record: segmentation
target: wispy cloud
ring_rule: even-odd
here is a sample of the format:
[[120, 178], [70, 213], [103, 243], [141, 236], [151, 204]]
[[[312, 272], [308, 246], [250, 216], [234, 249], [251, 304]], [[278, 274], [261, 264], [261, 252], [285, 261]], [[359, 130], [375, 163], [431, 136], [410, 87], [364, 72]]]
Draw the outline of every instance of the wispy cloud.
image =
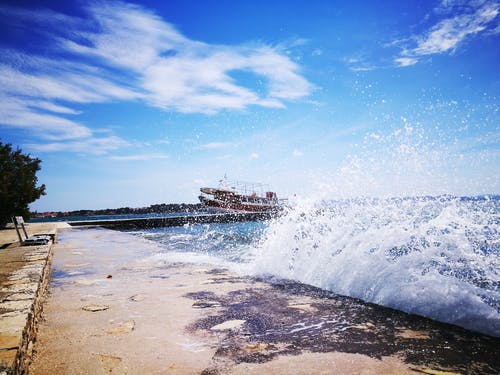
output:
[[403, 57], [399, 57], [394, 60], [398, 66], [403, 67], [410, 66], [415, 64], [419, 61], [417, 58]]
[[357, 72], [371, 71], [377, 69], [375, 66], [371, 65], [367, 65], [365, 66], [354, 66], [350, 67], [350, 70]]
[[227, 148], [233, 145], [232, 143], [228, 142], [213, 142], [205, 144], [199, 146], [199, 149], [208, 150], [218, 149], [222, 149]]
[[[51, 102], [34, 100], [30, 98], [19, 98], [7, 96], [0, 93], [0, 118], [2, 123], [15, 127], [29, 130], [40, 139], [57, 140], [62, 140], [91, 137], [92, 132], [89, 128], [76, 122], [60, 116], [62, 108]], [[46, 111], [53, 105], [52, 111]]]
[[32, 143], [26, 145], [29, 150], [40, 152], [59, 152], [63, 151], [87, 154], [103, 155], [123, 147], [129, 146], [130, 144], [121, 138], [114, 136], [97, 138], [91, 137], [75, 141], [59, 142], [46, 143], [42, 144]]
[[367, 58], [364, 53], [362, 53], [358, 52], [356, 56], [352, 56], [347, 58], [344, 58], [343, 61], [348, 65], [350, 70], [357, 72], [371, 71], [377, 69], [377, 67], [367, 60]]
[[121, 161], [144, 161], [151, 160], [164, 159], [168, 159], [169, 157], [168, 155], [159, 153], [153, 153], [151, 154], [141, 154], [131, 155], [117, 156], [113, 156], [109, 157], [110, 160]]
[[[73, 140], [63, 147], [60, 142], [49, 144], [39, 150], [69, 150], [71, 144], [78, 153], [80, 143], [99, 144], [104, 138], [97, 138], [90, 126], [75, 120], [87, 104], [115, 101], [140, 101], [166, 111], [213, 114], [223, 110], [241, 110], [251, 106], [282, 108], [287, 101], [296, 100], [309, 95], [314, 87], [301, 74], [300, 67], [279, 48], [261, 44], [231, 46], [213, 45], [187, 38], [174, 27], [152, 11], [139, 6], [120, 2], [95, 2], [85, 7], [86, 18], [75, 17], [43, 9], [31, 10], [12, 7], [0, 7], [0, 13], [3, 18], [43, 38], [46, 53], [55, 55], [46, 57], [11, 49], [0, 49], [0, 97], [10, 99], [0, 101], [0, 125], [33, 129], [36, 136], [56, 141]], [[247, 72], [257, 75], [266, 83], [265, 90], [245, 86], [231, 74], [236, 71]], [[113, 147], [127, 142], [114, 142]]]
[[[399, 66], [408, 66], [416, 64], [420, 57], [436, 54], [448, 53], [452, 53], [462, 44], [466, 41], [480, 34], [485, 35], [491, 35], [498, 27], [498, 16], [500, 12], [500, 5], [495, 1], [475, 1], [471, 2], [455, 1], [444, 1], [434, 10], [441, 16], [446, 17], [424, 32], [408, 40], [402, 52], [394, 61]], [[448, 16], [451, 12], [454, 16]]]

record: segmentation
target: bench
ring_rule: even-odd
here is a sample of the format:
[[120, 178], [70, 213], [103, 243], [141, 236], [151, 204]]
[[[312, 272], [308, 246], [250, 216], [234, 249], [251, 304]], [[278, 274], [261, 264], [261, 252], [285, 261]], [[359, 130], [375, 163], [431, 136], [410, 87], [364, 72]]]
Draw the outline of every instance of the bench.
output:
[[[15, 228], [20, 242], [22, 246], [28, 246], [47, 245], [50, 241], [55, 242], [56, 235], [56, 231], [54, 230], [48, 233], [40, 234], [36, 234], [29, 237], [26, 229], [24, 220], [22, 216], [17, 216], [12, 218], [13, 223]], [[23, 239], [22, 233], [24, 233], [25, 239]]]

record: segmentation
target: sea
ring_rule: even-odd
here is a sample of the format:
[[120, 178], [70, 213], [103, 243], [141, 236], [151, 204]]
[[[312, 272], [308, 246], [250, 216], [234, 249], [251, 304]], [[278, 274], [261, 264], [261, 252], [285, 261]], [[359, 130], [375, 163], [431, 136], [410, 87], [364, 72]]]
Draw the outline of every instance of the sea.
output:
[[409, 198], [322, 200], [291, 203], [282, 215], [271, 220], [251, 222], [199, 224], [127, 232], [131, 235], [156, 244], [154, 251], [148, 255], [147, 261], [156, 264], [182, 262], [210, 264], [226, 268], [239, 274], [260, 277], [270, 280], [293, 280], [344, 295], [452, 324], [500, 338], [500, 196], [458, 197], [444, 195]]

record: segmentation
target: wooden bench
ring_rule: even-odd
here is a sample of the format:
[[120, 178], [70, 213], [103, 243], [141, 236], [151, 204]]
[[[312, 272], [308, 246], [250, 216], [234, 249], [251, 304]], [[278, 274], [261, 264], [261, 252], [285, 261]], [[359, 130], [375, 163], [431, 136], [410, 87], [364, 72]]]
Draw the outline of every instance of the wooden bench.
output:
[[[54, 244], [56, 237], [56, 231], [54, 230], [48, 233], [40, 234], [36, 234], [29, 237], [26, 229], [24, 220], [22, 216], [17, 216], [12, 218], [13, 223], [15, 228], [20, 242], [22, 246], [26, 246], [47, 245], [51, 240]], [[25, 239], [23, 239], [22, 233], [24, 233]]]

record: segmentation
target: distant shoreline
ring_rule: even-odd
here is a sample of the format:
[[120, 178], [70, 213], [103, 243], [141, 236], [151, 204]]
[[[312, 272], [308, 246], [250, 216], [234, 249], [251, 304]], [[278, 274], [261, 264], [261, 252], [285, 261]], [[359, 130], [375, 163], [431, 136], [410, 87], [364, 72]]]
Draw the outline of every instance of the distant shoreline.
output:
[[89, 222], [106, 220], [113, 221], [140, 219], [157, 219], [174, 217], [193, 216], [213, 213], [212, 211], [200, 210], [201, 211], [183, 212], [170, 212], [146, 214], [113, 215], [101, 215], [79, 216], [44, 217], [40, 218], [33, 218], [29, 220], [29, 223], [38, 223], [61, 222], [66, 222], [70, 223], [87, 221]]
[[164, 214], [177, 213], [183, 213], [202, 212], [207, 211], [201, 203], [194, 204], [180, 203], [172, 203], [170, 204], [156, 204], [145, 207], [135, 208], [125, 207], [110, 209], [103, 209], [93, 210], [87, 209], [70, 211], [36, 212], [31, 212], [31, 222], [58, 221], [65, 221], [72, 220], [74, 218], [80, 219], [86, 217], [119, 216], [119, 218], [132, 215], [151, 215], [156, 216]]

